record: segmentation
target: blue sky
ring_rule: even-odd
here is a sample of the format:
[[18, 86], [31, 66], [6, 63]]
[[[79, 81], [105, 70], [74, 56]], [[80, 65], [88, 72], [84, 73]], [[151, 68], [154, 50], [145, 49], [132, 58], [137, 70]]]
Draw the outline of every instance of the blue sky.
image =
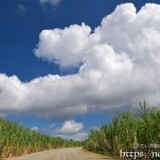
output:
[[[37, 127], [39, 131], [45, 132], [51, 135], [66, 135], [74, 139], [76, 135], [83, 139], [85, 132], [88, 132], [89, 128], [99, 125], [101, 121], [106, 122], [110, 122], [113, 113], [126, 109], [136, 109], [140, 100], [147, 99], [150, 105], [159, 105], [159, 90], [157, 90], [159, 82], [152, 78], [159, 74], [154, 56], [159, 59], [158, 53], [152, 56], [154, 61], [149, 61], [148, 54], [142, 56], [144, 64], [141, 59], [134, 56], [134, 51], [124, 47], [131, 44], [134, 49], [139, 39], [147, 43], [150, 48], [139, 43], [138, 52], [149, 51], [155, 53], [160, 45], [156, 43], [156, 47], [152, 47], [152, 42], [159, 37], [152, 39], [146, 38], [148, 32], [148, 36], [157, 35], [155, 31], [159, 33], [157, 26], [159, 19], [153, 20], [155, 16], [153, 10], [149, 10], [154, 6], [149, 6], [145, 8], [145, 12], [139, 16], [144, 23], [140, 24], [139, 20], [132, 20], [134, 13], [127, 13], [135, 7], [129, 5], [121, 6], [117, 12], [114, 11], [118, 4], [133, 3], [138, 12], [142, 6], [149, 2], [159, 4], [158, 0], [151, 1], [143, 0], [134, 0], [130, 1], [120, 0], [62, 0], [58, 3], [54, 0], [43, 1], [37, 0], [0, 0], [0, 74], [3, 74], [0, 83], [0, 97], [1, 103], [0, 111], [5, 118], [12, 121], [19, 121], [20, 124], [30, 128]], [[104, 66], [100, 66], [96, 56], [102, 49], [112, 54], [107, 56], [111, 61], [107, 61], [108, 65]], [[42, 97], [37, 95], [40, 86], [44, 86], [40, 90], [49, 90], [47, 94], [42, 95], [44, 104], [39, 108], [38, 103]], [[60, 79], [56, 83], [54, 87], [46, 89], [47, 84], [52, 85], [53, 75], [58, 75]], [[152, 77], [146, 76], [140, 76], [140, 71], [147, 73], [145, 69], [147, 63], [154, 67], [147, 68]], [[100, 35], [102, 38], [96, 42], [86, 38], [95, 33], [95, 40]], [[90, 73], [97, 77], [102, 76], [94, 81], [92, 86], [92, 81], [86, 75]], [[113, 12], [115, 13], [112, 17], [105, 20], [104, 25], [101, 23], [102, 19]], [[25, 91], [29, 85], [33, 87], [23, 95], [20, 90], [24, 87]], [[134, 86], [129, 78], [132, 75], [138, 78], [134, 80], [137, 86]], [[75, 42], [83, 43], [83, 40], [77, 38], [79, 34], [84, 36], [84, 43], [80, 46]], [[114, 32], [113, 27], [116, 31], [116, 27], [122, 29], [123, 36], [121, 32], [109, 33], [109, 31]], [[78, 95], [77, 91], [81, 92], [82, 89], [85, 96]], [[130, 18], [133, 22], [133, 25], [126, 25], [125, 22], [130, 23]], [[59, 97], [47, 98], [52, 95], [59, 94]], [[63, 101], [70, 107], [65, 109], [65, 104], [58, 102]], [[54, 36], [49, 37], [46, 31], [42, 33], [43, 30], [48, 30], [49, 34]], [[110, 94], [112, 88], [119, 91]], [[72, 131], [64, 131], [68, 125]], [[160, 7], [154, 7], [157, 10], [154, 12], [159, 13]], [[128, 41], [129, 36], [136, 41]], [[30, 83], [35, 78], [39, 82]], [[61, 40], [54, 42], [56, 36]], [[108, 85], [107, 92], [102, 90]], [[125, 41], [121, 46], [121, 37]], [[29, 104], [27, 98], [33, 99]], [[111, 47], [105, 46], [101, 46], [107, 43]], [[77, 86], [76, 81], [83, 84]], [[11, 78], [14, 74], [18, 79]], [[118, 14], [123, 18], [118, 20]], [[68, 99], [64, 96], [72, 95]], [[53, 31], [57, 28], [62, 31]], [[136, 36], [131, 35], [132, 30]], [[155, 86], [150, 86], [152, 81]], [[50, 124], [55, 124], [51, 129]], [[110, 69], [104, 71], [105, 67]], [[108, 88], [113, 85], [117, 87]], [[122, 57], [117, 56], [118, 52]], [[145, 16], [150, 18], [145, 20]], [[96, 32], [95, 27], [99, 27]], [[149, 29], [146, 33], [144, 29]], [[89, 56], [85, 56], [85, 51]], [[123, 51], [127, 55], [122, 55]], [[119, 67], [115, 65], [121, 63]], [[92, 73], [92, 69], [97, 72]], [[49, 73], [52, 77], [47, 77]], [[97, 94], [92, 94], [95, 90]], [[123, 35], [129, 35], [127, 38]], [[110, 76], [108, 82], [107, 76]], [[67, 88], [73, 84], [73, 87]], [[58, 101], [55, 100], [63, 97]], [[152, 26], [148, 26], [148, 22]], [[69, 25], [76, 25], [79, 27], [73, 26]], [[139, 29], [135, 29], [138, 25]], [[76, 45], [76, 49], [72, 45]], [[73, 82], [69, 82], [72, 78]], [[143, 85], [140, 81], [144, 81]], [[14, 86], [13, 90], [9, 90]], [[127, 89], [132, 85], [131, 89]], [[126, 99], [123, 95], [127, 95]], [[14, 103], [14, 107], [10, 106]], [[73, 129], [77, 127], [77, 131]], [[31, 96], [30, 92], [34, 93]], [[94, 88], [96, 84], [98, 87]]]

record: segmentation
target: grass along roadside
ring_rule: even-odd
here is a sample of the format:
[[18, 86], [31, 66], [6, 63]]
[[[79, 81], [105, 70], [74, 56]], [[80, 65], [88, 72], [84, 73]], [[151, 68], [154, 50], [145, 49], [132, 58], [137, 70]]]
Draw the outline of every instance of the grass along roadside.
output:
[[0, 119], [0, 160], [4, 160], [6, 158], [18, 156], [22, 155], [27, 154], [33, 153], [41, 151], [48, 150], [56, 148], [60, 148], [69, 147], [80, 146], [82, 145], [81, 142], [68, 141], [59, 137], [52, 137], [48, 135], [43, 134], [38, 132], [32, 131], [23, 127], [19, 126], [18, 123], [14, 123], [6, 120]]
[[85, 146], [82, 148], [90, 152], [91, 152], [102, 155], [106, 156], [110, 158], [117, 159], [119, 159], [119, 154], [111, 153], [103, 151], [99, 151], [93, 150], [90, 149]]
[[[89, 137], [86, 141], [85, 148], [90, 151], [92, 151], [103, 154], [112, 156], [113, 155], [119, 155], [120, 149], [127, 152], [127, 151], [131, 152], [132, 151], [144, 151], [144, 152], [148, 150], [148, 148], [140, 148], [140, 147], [135, 150], [132, 145], [134, 143], [139, 144], [137, 145], [143, 144], [147, 146], [151, 144], [160, 144], [160, 110], [153, 108], [149, 111], [148, 112], [146, 108], [146, 104], [145, 101], [143, 105], [140, 104], [140, 108], [139, 112], [135, 115], [131, 112], [123, 112], [119, 114], [115, 114], [113, 118], [111, 123], [107, 124], [103, 124], [101, 125], [99, 130], [90, 129]], [[156, 148], [158, 150], [159, 152], [160, 148]], [[153, 150], [155, 150], [154, 147]]]

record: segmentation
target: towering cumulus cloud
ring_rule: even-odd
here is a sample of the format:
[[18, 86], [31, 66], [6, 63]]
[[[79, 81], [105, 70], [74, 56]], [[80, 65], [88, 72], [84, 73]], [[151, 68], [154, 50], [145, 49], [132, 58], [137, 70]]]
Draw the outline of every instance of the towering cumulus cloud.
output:
[[54, 75], [49, 75], [37, 78], [28, 83], [23, 83], [15, 76], [11, 77], [1, 74], [0, 77], [0, 103], [1, 101], [0, 111], [4, 114], [21, 112], [32, 113], [43, 116], [51, 116], [60, 119], [66, 119], [79, 114], [83, 114], [98, 111], [111, 111], [117, 109], [121, 109], [125, 106], [130, 106], [135, 107], [139, 101], [143, 101], [145, 99], [151, 105], [160, 105], [160, 40], [159, 42], [160, 36], [160, 6], [155, 4], [147, 4], [137, 13], [133, 4], [124, 4], [117, 7], [113, 13], [105, 17], [97, 28], [92, 33], [91, 28], [83, 23], [81, 26], [75, 24], [63, 29], [43, 30], [40, 34], [40, 39], [34, 51], [36, 56], [47, 60], [54, 63], [58, 64], [63, 68], [70, 66], [71, 67], [79, 67], [79, 72], [76, 74], [64, 76]]

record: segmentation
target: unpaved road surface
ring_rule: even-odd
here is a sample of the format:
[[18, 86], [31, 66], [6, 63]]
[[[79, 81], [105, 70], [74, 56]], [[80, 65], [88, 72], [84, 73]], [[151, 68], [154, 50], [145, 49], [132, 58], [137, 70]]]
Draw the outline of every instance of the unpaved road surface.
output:
[[36, 153], [23, 156], [15, 158], [7, 159], [10, 160], [114, 160], [111, 158], [109, 158], [105, 156], [103, 156], [93, 153], [86, 151], [82, 148], [80, 147], [76, 147], [78, 148], [69, 148], [57, 149], [41, 152]]

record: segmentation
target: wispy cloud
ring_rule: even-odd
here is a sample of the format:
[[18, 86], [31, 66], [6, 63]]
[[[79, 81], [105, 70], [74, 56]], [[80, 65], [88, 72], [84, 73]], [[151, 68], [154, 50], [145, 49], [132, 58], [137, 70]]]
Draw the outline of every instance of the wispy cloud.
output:
[[48, 4], [49, 4], [53, 6], [57, 6], [61, 1], [62, 0], [40, 0], [41, 5]]
[[55, 123], [54, 123], [50, 125], [49, 124], [49, 129], [53, 128], [54, 126], [55, 128]]
[[73, 135], [56, 135], [58, 136], [68, 140], [81, 141], [85, 141], [83, 140], [87, 139], [88, 133], [84, 132], [81, 132], [77, 133]]
[[51, 134], [53, 129], [56, 125], [54, 122], [53, 124], [49, 124], [47, 128], [42, 128], [41, 131], [42, 132], [46, 134]]
[[24, 5], [20, 4], [17, 5], [18, 11], [18, 13], [23, 14], [27, 13], [26, 12], [26, 9]]
[[39, 128], [38, 127], [34, 127], [30, 129], [33, 131], [38, 132]]

